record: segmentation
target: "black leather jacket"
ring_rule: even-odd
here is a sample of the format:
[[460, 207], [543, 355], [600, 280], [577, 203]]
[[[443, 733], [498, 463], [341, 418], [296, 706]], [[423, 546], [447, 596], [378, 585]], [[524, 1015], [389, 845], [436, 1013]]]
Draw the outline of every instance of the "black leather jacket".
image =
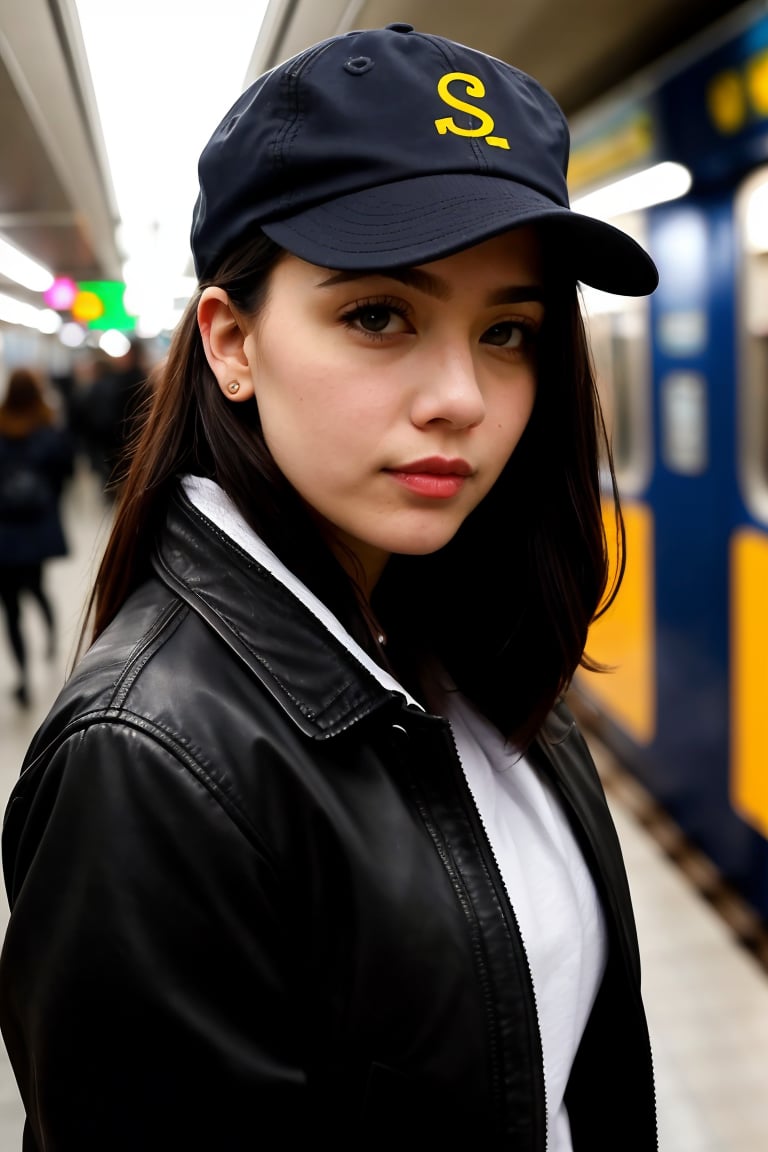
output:
[[[28, 1115], [24, 1148], [50, 1152], [233, 1152], [315, 1145], [354, 1149], [429, 1147], [540, 1152], [545, 1148], [545, 1098], [535, 1000], [515, 917], [461, 768], [448, 724], [382, 687], [294, 596], [180, 497], [174, 498], [150, 580], [137, 590], [79, 665], [35, 739], [9, 803], [3, 835], [3, 860], [11, 913], [0, 969], [0, 1023]], [[532, 752], [559, 790], [604, 902], [609, 932], [609, 964], [568, 1085], [568, 1103], [576, 1151], [656, 1149], [653, 1081], [634, 924], [619, 846], [595, 768], [566, 708], [559, 706]]]

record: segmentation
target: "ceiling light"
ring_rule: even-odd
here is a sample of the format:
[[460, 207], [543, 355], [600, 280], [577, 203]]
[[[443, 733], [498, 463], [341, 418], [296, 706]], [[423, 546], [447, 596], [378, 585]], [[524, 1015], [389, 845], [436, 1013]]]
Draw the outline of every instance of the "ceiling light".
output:
[[578, 198], [570, 206], [576, 211], [604, 219], [635, 212], [685, 195], [691, 187], [692, 180], [691, 173], [682, 165], [671, 162], [663, 162], [612, 183]]
[[30, 290], [38, 292], [45, 292], [53, 283], [54, 277], [51, 271], [27, 255], [4, 239], [0, 238], [0, 274]]
[[37, 329], [41, 332], [50, 334], [57, 331], [62, 322], [59, 314], [50, 309], [40, 309], [5, 294], [0, 294], [0, 320], [10, 324], [16, 324]]
[[130, 340], [126, 337], [124, 333], [114, 329], [110, 329], [103, 332], [99, 338], [99, 348], [112, 358], [118, 358], [124, 356], [129, 352], [131, 347]]

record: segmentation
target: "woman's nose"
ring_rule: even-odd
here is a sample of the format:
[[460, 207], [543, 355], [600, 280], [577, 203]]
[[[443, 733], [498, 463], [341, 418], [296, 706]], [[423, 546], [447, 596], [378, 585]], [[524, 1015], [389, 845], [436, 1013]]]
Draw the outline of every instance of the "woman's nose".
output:
[[486, 408], [473, 357], [468, 349], [450, 351], [438, 357], [430, 357], [421, 367], [420, 377], [414, 392], [410, 419], [420, 427], [436, 421], [444, 421], [458, 427], [471, 427], [481, 422], [485, 415]]

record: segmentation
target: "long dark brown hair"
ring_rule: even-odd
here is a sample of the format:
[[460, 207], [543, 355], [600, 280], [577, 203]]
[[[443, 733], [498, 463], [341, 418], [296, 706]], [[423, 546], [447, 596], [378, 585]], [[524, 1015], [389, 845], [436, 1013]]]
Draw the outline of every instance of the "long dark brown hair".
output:
[[[624, 570], [623, 525], [613, 469], [575, 283], [559, 279], [545, 242], [547, 306], [539, 341], [536, 401], [526, 431], [496, 485], [445, 547], [428, 556], [392, 556], [375, 590], [372, 604], [387, 633], [389, 658], [405, 683], [412, 679], [417, 656], [427, 651], [441, 659], [459, 688], [519, 746], [527, 746], [579, 665], [598, 670], [584, 653], [589, 624], [613, 600]], [[263, 541], [335, 614], [356, 639], [376, 660], [383, 660], [355, 586], [336, 559], [302, 500], [278, 469], [263, 439], [256, 400], [232, 405], [222, 395], [206, 359], [196, 317], [201, 291], [213, 282], [227, 292], [234, 309], [247, 319], [255, 317], [266, 301], [270, 273], [283, 251], [259, 232], [199, 286], [175, 332], [167, 359], [159, 372], [120, 486], [113, 524], [89, 602], [93, 639], [102, 633], [133, 589], [150, 574], [153, 541], [164, 520], [168, 496], [185, 472], [210, 478], [219, 484]], [[611, 587], [602, 512], [599, 467], [601, 442], [611, 481], [620, 552]]]
[[46, 399], [43, 378], [34, 370], [24, 367], [18, 367], [10, 373], [4, 398], [0, 404], [0, 434], [14, 439], [26, 437], [36, 429], [54, 424], [56, 420], [56, 412]]

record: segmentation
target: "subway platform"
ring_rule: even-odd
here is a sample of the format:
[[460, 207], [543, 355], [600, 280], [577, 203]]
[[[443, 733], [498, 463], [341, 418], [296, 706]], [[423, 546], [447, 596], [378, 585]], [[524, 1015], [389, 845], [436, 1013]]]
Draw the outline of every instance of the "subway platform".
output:
[[[768, 1147], [768, 966], [741, 942], [736, 927], [703, 895], [690, 870], [682, 870], [657, 831], [651, 832], [641, 796], [596, 740], [591, 740], [623, 846], [634, 901], [642, 954], [644, 991], [654, 1051], [660, 1152], [765, 1152]], [[45, 630], [34, 603], [25, 604], [24, 625], [30, 643], [32, 703], [28, 711], [19, 710], [12, 698], [13, 670], [4, 637], [0, 643], [0, 804], [3, 810], [29, 741], [60, 686], [73, 657], [87, 595], [112, 514], [92, 473], [83, 466], [77, 472], [65, 499], [65, 523], [71, 551], [68, 557], [50, 562], [45, 581], [57, 612], [60, 640], [56, 660], [45, 661]], [[6, 1053], [0, 1044], [0, 1152], [20, 1152], [23, 1111]], [[0, 899], [0, 931], [4, 932], [8, 912], [4, 891]], [[615, 1152], [621, 1152], [621, 1134], [617, 1133]]]

